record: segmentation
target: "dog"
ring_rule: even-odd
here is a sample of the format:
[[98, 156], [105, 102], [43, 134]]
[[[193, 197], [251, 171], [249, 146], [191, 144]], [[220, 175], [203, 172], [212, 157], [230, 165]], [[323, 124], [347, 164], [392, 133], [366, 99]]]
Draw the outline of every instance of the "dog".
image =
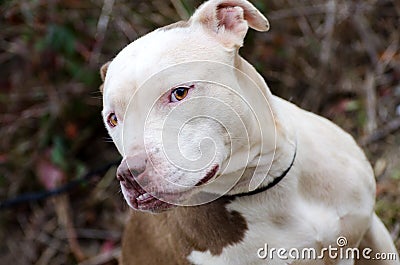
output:
[[[178, 22], [156, 30], [138, 39], [126, 47], [110, 62], [101, 67], [103, 102], [103, 118], [108, 131], [123, 159], [117, 170], [117, 175], [124, 198], [133, 210], [123, 236], [121, 264], [205, 265], [284, 264], [399, 264], [397, 252], [387, 230], [374, 212], [375, 182], [372, 169], [364, 154], [350, 135], [326, 119], [301, 109], [291, 103], [273, 95], [264, 80], [251, 65], [237, 53], [249, 28], [259, 31], [268, 31], [269, 22], [250, 2], [243, 0], [210, 0], [199, 7], [189, 20]], [[377, 259], [379, 253], [393, 253], [397, 259], [387, 260]], [[320, 255], [303, 257], [294, 255], [312, 249]], [[332, 257], [326, 253], [334, 248], [342, 255]], [[348, 249], [360, 255], [343, 255]]]

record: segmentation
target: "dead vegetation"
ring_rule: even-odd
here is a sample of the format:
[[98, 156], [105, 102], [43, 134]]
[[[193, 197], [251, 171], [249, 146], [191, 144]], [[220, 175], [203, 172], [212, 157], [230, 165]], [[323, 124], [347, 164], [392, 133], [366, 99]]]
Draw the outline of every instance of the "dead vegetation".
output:
[[[14, 1], [3, 1], [0, 6], [0, 65], [0, 202], [27, 192], [50, 189], [68, 182], [117, 158], [118, 154], [106, 135], [100, 116], [101, 96], [97, 89], [100, 84], [98, 68], [129, 42], [155, 28], [189, 16], [201, 1], [170, 0], [140, 1], [111, 0], [97, 1], [62, 0], [52, 1]], [[376, 207], [400, 249], [400, 39], [400, 2], [395, 0], [346, 1], [342, 0], [268, 1], [254, 0], [255, 5], [271, 20], [271, 31], [265, 34], [249, 32], [246, 46], [240, 51], [265, 77], [274, 93], [292, 101], [305, 108], [326, 116], [349, 131], [362, 145], [374, 167], [378, 182]], [[65, 194], [43, 201], [20, 205], [0, 212], [0, 255], [2, 262], [16, 264], [115, 264], [119, 252], [120, 236], [127, 209], [114, 179], [114, 168]]]

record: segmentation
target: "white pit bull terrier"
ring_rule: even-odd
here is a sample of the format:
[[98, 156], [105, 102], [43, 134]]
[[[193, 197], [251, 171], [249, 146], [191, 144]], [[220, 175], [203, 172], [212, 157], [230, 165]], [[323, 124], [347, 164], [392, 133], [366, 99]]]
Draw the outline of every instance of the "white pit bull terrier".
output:
[[[264, 80], [249, 63], [239, 56], [238, 51], [249, 27], [259, 31], [268, 31], [268, 20], [251, 4], [244, 0], [210, 0], [202, 5], [187, 22], [179, 22], [151, 32], [127, 46], [113, 60], [102, 67], [103, 115], [106, 126], [123, 159], [117, 173], [125, 200], [134, 210], [125, 230], [122, 249], [121, 264], [164, 265], [188, 264], [205, 265], [292, 264], [399, 264], [397, 252], [385, 227], [374, 213], [375, 183], [370, 164], [351, 136], [326, 119], [303, 110], [284, 100], [272, 95]], [[379, 253], [394, 253], [398, 260], [377, 260]]]

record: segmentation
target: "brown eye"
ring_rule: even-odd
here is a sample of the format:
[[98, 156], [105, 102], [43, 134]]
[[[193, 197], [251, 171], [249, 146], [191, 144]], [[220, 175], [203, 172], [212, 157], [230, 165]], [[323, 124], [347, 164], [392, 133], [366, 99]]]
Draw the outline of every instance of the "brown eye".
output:
[[108, 124], [112, 127], [114, 127], [118, 125], [118, 121], [117, 117], [115, 113], [111, 113], [108, 117], [107, 120]]
[[171, 102], [177, 102], [182, 100], [186, 97], [188, 93], [189, 87], [179, 87], [175, 89], [174, 89], [171, 94]]

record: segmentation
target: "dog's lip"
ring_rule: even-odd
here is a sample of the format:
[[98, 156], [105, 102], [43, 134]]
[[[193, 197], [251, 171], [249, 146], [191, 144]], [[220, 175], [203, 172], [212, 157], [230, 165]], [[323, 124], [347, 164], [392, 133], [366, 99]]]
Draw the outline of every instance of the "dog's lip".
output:
[[[156, 212], [158, 212], [172, 208], [177, 206], [176, 204], [168, 203], [171, 201], [180, 201], [190, 190], [173, 193], [166, 192], [153, 194], [140, 186], [135, 180], [133, 183], [129, 182], [121, 182], [125, 188], [128, 194], [127, 199], [129, 200], [131, 207], [137, 210]], [[219, 165], [215, 165], [195, 186], [196, 187], [200, 186], [206, 183], [214, 177], [219, 169]]]
[[155, 197], [148, 193], [144, 194], [149, 196], [146, 199], [142, 200], [139, 199], [140, 196], [136, 197], [135, 199], [136, 203], [134, 203], [135, 208], [139, 210], [146, 211], [157, 212], [169, 209], [174, 207], [177, 206], [163, 201]]
[[124, 186], [127, 191], [127, 195], [128, 195], [126, 199], [130, 201], [130, 206], [136, 210], [148, 211], [155, 212], [168, 209], [174, 207], [175, 205], [169, 203], [161, 200], [149, 193], [144, 191], [143, 189], [138, 190], [133, 187], [128, 187]]
[[[127, 193], [127, 198], [126, 198], [129, 202], [131, 207], [137, 210], [156, 212], [169, 209], [176, 206], [175, 205], [162, 200], [158, 198], [154, 195], [144, 189], [140, 185], [136, 184], [130, 185], [126, 185], [126, 183], [122, 183]], [[179, 196], [181, 194], [171, 193], [165, 193], [157, 195], [162, 198], [167, 196], [170, 198]]]
[[216, 174], [219, 168], [219, 165], [215, 165], [206, 175], [206, 176], [201, 179], [195, 186], [200, 186], [206, 183], [213, 178]]

